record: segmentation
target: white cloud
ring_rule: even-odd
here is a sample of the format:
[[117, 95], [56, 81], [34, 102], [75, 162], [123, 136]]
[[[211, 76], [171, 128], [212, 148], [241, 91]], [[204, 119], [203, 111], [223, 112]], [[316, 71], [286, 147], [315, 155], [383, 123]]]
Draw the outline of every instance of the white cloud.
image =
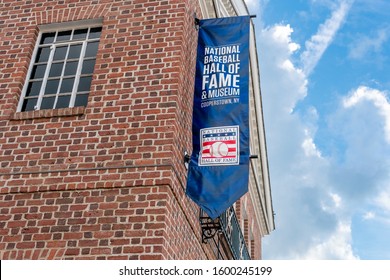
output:
[[287, 45], [290, 54], [294, 52], [300, 48], [300, 45], [296, 43], [291, 40], [291, 35], [294, 31], [289, 24], [285, 25], [278, 25], [274, 26], [272, 33], [272, 38], [273, 36], [274, 40], [280, 43]]
[[[279, 24], [262, 29], [257, 35], [261, 76], [262, 94], [273, 200], [275, 213], [276, 230], [264, 239], [264, 257], [270, 259], [357, 259], [362, 252], [353, 247], [356, 234], [363, 235], [368, 223], [375, 226], [387, 224], [390, 220], [390, 158], [386, 157], [390, 152], [390, 106], [386, 92], [364, 87], [354, 90], [325, 116], [320, 116], [316, 109], [307, 104], [297, 108], [297, 104], [308, 96], [308, 76], [319, 60], [347, 15], [352, 1], [341, 1], [330, 17], [306, 45], [306, 51], [301, 55], [303, 70], [295, 62], [294, 58], [300, 46], [292, 40], [293, 28], [287, 24]], [[323, 137], [321, 145], [315, 142], [318, 137]], [[329, 149], [321, 150], [325, 146]], [[378, 230], [370, 228], [372, 232]]]
[[387, 212], [389, 215], [390, 213], [390, 188], [389, 190], [380, 192], [380, 193], [376, 199], [377, 206], [381, 208]]
[[390, 145], [390, 103], [387, 98], [386, 93], [381, 91], [363, 86], [360, 86], [357, 90], [353, 91], [348, 97], [344, 99], [343, 104], [345, 108], [355, 107], [358, 104], [364, 101], [368, 101], [372, 103], [378, 109], [379, 113], [384, 119], [385, 125], [383, 129], [386, 136], [386, 140]]
[[[292, 41], [291, 36], [293, 29], [288, 25], [274, 25], [274, 26], [266, 28], [260, 33], [260, 56], [262, 57], [262, 61], [260, 67], [263, 68], [263, 63], [267, 71], [261, 74], [265, 77], [261, 79], [267, 82], [267, 86], [273, 86], [272, 92], [275, 94], [269, 101], [275, 103], [269, 107], [289, 113], [293, 110], [297, 102], [305, 97], [307, 93], [307, 79], [303, 72], [292, 63], [291, 56], [299, 47], [299, 45]], [[275, 85], [270, 81], [276, 77], [280, 79]], [[278, 91], [276, 91], [274, 86], [278, 87]]]
[[382, 49], [383, 45], [388, 41], [389, 37], [390, 28], [383, 28], [378, 30], [376, 35], [370, 36], [357, 36], [351, 45], [350, 50], [349, 57], [353, 59], [361, 59], [367, 57], [371, 53], [379, 53]]
[[342, 199], [339, 195], [335, 193], [331, 193], [330, 195], [334, 203], [334, 205], [336, 208], [340, 208], [342, 203]]
[[[287, 259], [304, 257], [319, 244], [320, 240], [326, 240], [338, 230], [338, 222], [334, 212], [329, 210], [342, 201], [335, 196], [329, 196], [329, 192], [326, 175], [329, 167], [326, 159], [322, 158], [320, 150], [316, 147], [313, 136], [316, 130], [318, 114], [315, 108], [310, 108], [304, 120], [294, 112], [295, 105], [307, 95], [307, 77], [302, 70], [294, 65], [292, 57], [297, 45], [292, 41], [291, 36], [293, 29], [288, 25], [276, 25], [265, 29], [258, 36], [260, 66], [262, 71], [262, 88], [266, 125], [269, 160], [273, 193], [274, 208], [276, 212], [276, 224], [277, 230], [264, 240], [266, 258], [283, 258]], [[325, 196], [328, 198], [329, 209], [324, 209], [320, 206]], [[267, 251], [267, 246], [272, 243], [272, 248]], [[330, 245], [322, 250], [331, 250]]]
[[325, 200], [321, 201], [321, 204], [323, 211], [333, 214], [337, 214], [337, 211], [341, 211], [342, 209], [343, 204], [343, 200], [340, 195], [331, 191], [330, 192], [327, 197], [327, 198], [326, 202]]
[[317, 157], [321, 157], [321, 155], [320, 151], [318, 151], [316, 146], [312, 138], [309, 137], [305, 139], [302, 144], [302, 147], [306, 156], [308, 157], [313, 156]]
[[375, 218], [376, 216], [374, 212], [370, 211], [366, 212], [363, 216], [363, 220], [371, 220]]
[[333, 40], [337, 32], [343, 23], [354, 0], [340, 0], [339, 6], [333, 11], [331, 16], [324, 24], [320, 25], [317, 34], [313, 35], [310, 40], [306, 42], [305, 46], [305, 50], [301, 56], [301, 60], [303, 65], [303, 69], [306, 74], [309, 75], [315, 67], [325, 51], [330, 44]]
[[344, 222], [339, 222], [337, 229], [327, 240], [319, 242], [317, 245], [311, 247], [305, 255], [298, 258], [303, 259], [314, 260], [317, 259], [326, 259], [355, 260], [360, 258], [354, 254], [351, 244], [351, 227], [350, 223]]
[[[272, 259], [353, 259], [358, 258], [352, 247], [351, 226], [350, 222], [353, 209], [361, 200], [365, 192], [360, 191], [355, 183], [359, 178], [356, 173], [348, 169], [343, 173], [343, 168], [334, 163], [334, 159], [323, 156], [315, 141], [318, 125], [318, 113], [315, 108], [311, 107], [301, 116], [294, 110], [298, 102], [306, 97], [308, 93], [308, 73], [296, 66], [293, 57], [300, 46], [292, 40], [293, 29], [289, 24], [283, 25], [279, 24], [262, 30], [258, 36], [259, 58], [261, 70], [263, 100], [266, 125], [268, 150], [274, 206], [276, 214], [276, 231], [264, 239], [264, 257]], [[360, 145], [352, 145], [348, 154], [359, 156], [356, 152]], [[343, 120], [335, 116], [336, 127], [339, 127]], [[343, 113], [342, 117], [347, 117], [346, 108], [342, 107]], [[353, 141], [360, 139], [351, 137], [345, 141]], [[339, 180], [339, 172], [342, 176], [348, 180]], [[374, 158], [370, 158], [366, 164], [372, 163]], [[354, 192], [359, 194], [355, 199]], [[312, 51], [312, 58], [316, 57]]]
[[311, 135], [310, 134], [309, 129], [305, 129], [304, 131], [306, 136], [301, 146], [302, 146], [304, 153], [306, 156], [307, 157], [312, 157], [312, 156], [316, 157], [321, 158], [321, 153], [317, 148]]

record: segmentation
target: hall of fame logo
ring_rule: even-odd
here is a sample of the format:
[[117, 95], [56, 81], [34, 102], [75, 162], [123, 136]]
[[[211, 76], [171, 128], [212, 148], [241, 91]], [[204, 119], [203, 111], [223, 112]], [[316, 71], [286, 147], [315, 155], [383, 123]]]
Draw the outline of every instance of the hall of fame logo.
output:
[[200, 130], [200, 134], [201, 150], [199, 158], [199, 166], [226, 165], [239, 165], [239, 126], [224, 126], [220, 127], [205, 128]]

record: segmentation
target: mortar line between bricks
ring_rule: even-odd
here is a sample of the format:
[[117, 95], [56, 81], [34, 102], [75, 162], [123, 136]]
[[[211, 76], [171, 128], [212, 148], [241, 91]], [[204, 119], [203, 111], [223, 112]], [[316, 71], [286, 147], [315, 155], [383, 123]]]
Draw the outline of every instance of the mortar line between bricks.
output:
[[56, 173], [65, 172], [80, 172], [87, 171], [102, 170], [121, 169], [138, 168], [159, 167], [170, 167], [175, 168], [170, 164], [157, 164], [153, 165], [138, 165], [136, 166], [132, 165], [120, 166], [98, 167], [90, 168], [68, 169], [49, 170], [31, 171], [12, 172], [8, 173], [0, 173], [0, 176], [14, 176], [19, 175], [40, 174]]
[[[184, 216], [194, 235], [197, 237], [197, 232], [193, 224], [188, 216], [187, 210], [186, 212], [183, 207], [183, 206], [175, 192], [172, 187], [171, 184], [168, 184], [168, 187], [173, 195], [179, 206]], [[172, 168], [179, 182], [183, 189], [184, 191], [184, 185], [179, 176], [179, 175], [173, 165], [172, 164]], [[201, 249], [205, 255], [206, 257], [207, 255], [207, 253], [204, 247], [201, 243]], [[189, 207], [193, 210], [195, 217], [196, 215], [196, 211], [193, 206], [194, 205], [189, 204]]]
[[[75, 169], [53, 170], [47, 170], [27, 172], [1, 173], [0, 172], [0, 176], [9, 175], [13, 176], [15, 175], [38, 174], [44, 174], [62, 172], [77, 172], [86, 171], [101, 170], [122, 169], [135, 168], [158, 167], [171, 167], [182, 189], [185, 191], [185, 187], [183, 181], [182, 181], [178, 172], [173, 164], [157, 164], [155, 165], [146, 165], [132, 166], [134, 165], [128, 166], [119, 166], [103, 167], [87, 168]], [[194, 235], [197, 236], [196, 232], [197, 232], [182, 205], [179, 199], [171, 185], [172, 184], [167, 184], [169, 189], [173, 195], [179, 206]], [[205, 248], [201, 245], [201, 250], [207, 255]], [[196, 209], [195, 210], [192, 204], [191, 207], [195, 215]], [[100, 187], [95, 189], [101, 189]]]
[[[57, 173], [62, 172], [80, 172], [85, 171], [104, 170], [121, 169], [136, 168], [159, 167], [170, 167], [173, 171], [183, 191], [185, 191], [185, 187], [183, 181], [182, 181], [178, 172], [173, 164], [157, 164], [153, 165], [141, 165], [135, 166], [131, 165], [121, 166], [99, 167], [91, 168], [71, 169], [53, 170], [47, 170], [24, 172], [2, 173], [0, 173], [0, 176], [13, 176], [18, 175], [39, 174]], [[175, 192], [170, 184], [168, 184], [169, 188], [174, 196], [185, 216], [188, 223], [191, 225], [191, 223], [184, 210]], [[191, 207], [194, 213], [197, 210], [192, 207]], [[191, 226], [191, 227], [195, 235], [195, 229]]]

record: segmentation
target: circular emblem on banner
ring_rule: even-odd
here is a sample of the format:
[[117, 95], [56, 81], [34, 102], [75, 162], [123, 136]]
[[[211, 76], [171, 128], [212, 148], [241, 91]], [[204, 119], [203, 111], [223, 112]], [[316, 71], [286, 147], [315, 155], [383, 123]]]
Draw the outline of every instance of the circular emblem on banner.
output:
[[229, 149], [228, 151], [228, 146], [226, 143], [222, 142], [216, 142], [212, 144], [210, 148], [210, 152], [213, 157], [224, 157], [228, 155]]

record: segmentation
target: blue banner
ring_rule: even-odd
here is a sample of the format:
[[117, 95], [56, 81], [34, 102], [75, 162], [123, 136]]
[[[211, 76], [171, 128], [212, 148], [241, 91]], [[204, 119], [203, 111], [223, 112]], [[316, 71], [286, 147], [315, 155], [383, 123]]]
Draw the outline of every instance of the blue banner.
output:
[[244, 194], [248, 191], [249, 165], [249, 157], [250, 153], [249, 144], [249, 30], [250, 16], [200, 20], [199, 28], [194, 96], [193, 119], [192, 129], [193, 135], [193, 149], [189, 165], [186, 194], [195, 202], [214, 220]]

